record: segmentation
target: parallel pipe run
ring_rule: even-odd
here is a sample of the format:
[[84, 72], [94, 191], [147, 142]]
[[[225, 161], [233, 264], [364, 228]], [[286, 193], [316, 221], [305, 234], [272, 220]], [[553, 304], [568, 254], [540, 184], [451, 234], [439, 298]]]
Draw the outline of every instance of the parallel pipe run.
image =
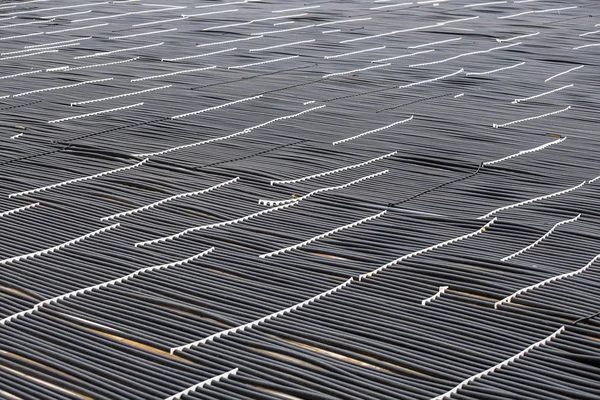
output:
[[547, 344], [559, 335], [564, 332], [566, 328], [563, 326], [547, 337], [529, 346], [517, 354], [494, 366], [486, 370], [472, 376], [466, 379], [447, 392], [431, 399], [432, 400], [442, 400], [450, 398], [461, 390], [465, 386], [498, 370], [503, 368], [525, 356], [534, 349]]

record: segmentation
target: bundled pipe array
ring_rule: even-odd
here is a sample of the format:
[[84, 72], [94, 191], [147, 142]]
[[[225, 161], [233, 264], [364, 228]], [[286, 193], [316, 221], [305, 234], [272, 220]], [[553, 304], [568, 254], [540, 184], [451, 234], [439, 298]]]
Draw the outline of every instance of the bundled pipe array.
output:
[[600, 176], [598, 127], [600, 5], [591, 0], [519, 1], [394, 1], [340, 0], [293, 2], [177, 0], [164, 4], [135, 0], [94, 1], [32, 0], [0, 3], [0, 347], [0, 398], [31, 400], [84, 399], [170, 400], [175, 399], [599, 399], [600, 281]]

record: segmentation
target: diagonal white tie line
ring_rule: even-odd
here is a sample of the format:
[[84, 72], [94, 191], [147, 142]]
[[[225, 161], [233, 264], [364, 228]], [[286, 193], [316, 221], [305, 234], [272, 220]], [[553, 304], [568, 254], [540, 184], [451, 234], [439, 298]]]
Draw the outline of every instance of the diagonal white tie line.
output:
[[0, 260], [0, 264], [7, 264], [20, 261], [54, 252], [94, 236], [101, 233], [114, 229], [120, 226], [120, 224], [116, 224], [102, 228], [87, 234], [81, 236], [58, 245], [45, 249], [29, 253]]
[[254, 327], [266, 321], [294, 311], [346, 287], [353, 282], [354, 278], [350, 278], [341, 284], [302, 302], [282, 310], [276, 312], [251, 322], [235, 327], [218, 332], [200, 340], [170, 349], [170, 353], [173, 354], [177, 351], [182, 351], [196, 346], [201, 345], [218, 338]]
[[485, 215], [477, 218], [480, 219], [485, 219], [499, 212], [509, 209], [515, 208], [524, 205], [539, 201], [556, 196], [568, 193], [575, 190], [579, 189], [587, 183], [592, 183], [585, 181], [580, 184], [573, 187], [546, 195], [527, 200], [498, 208], [492, 211]]
[[241, 178], [237, 177], [227, 181], [210, 187], [202, 190], [178, 194], [173, 196], [168, 197], [150, 204], [126, 211], [101, 218], [100, 221], [104, 221], [124, 216], [133, 214], [147, 210], [168, 202], [178, 199], [207, 193], [211, 191], [230, 184], [237, 182]]
[[181, 392], [167, 398], [164, 400], [178, 400], [182, 398], [180, 397], [188, 394], [204, 387], [210, 385], [214, 382], [218, 382], [222, 379], [226, 379], [230, 377], [229, 376], [237, 374], [239, 369], [236, 368], [229, 371], [206, 380], [190, 387]]
[[544, 82], [547, 82], [553, 79], [573, 71], [576, 70], [580, 69], [584, 67], [584, 65], [579, 65], [581, 66], [575, 67], [570, 69], [554, 75], [546, 79]]
[[566, 85], [559, 88], [544, 92], [540, 94], [520, 99], [516, 99], [511, 103], [516, 104], [517, 104], [522, 102], [531, 100], [560, 91], [575, 86], [574, 84], [568, 84], [570, 85]]
[[133, 165], [119, 168], [84, 177], [69, 180], [46, 186], [25, 191], [14, 193], [8, 195], [9, 198], [26, 195], [51, 189], [69, 184], [83, 181], [119, 172], [127, 170], [141, 166], [150, 159], [147, 158]]
[[392, 261], [372, 271], [366, 273], [359, 276], [359, 280], [367, 278], [379, 273], [380, 272], [405, 260], [432, 250], [449, 245], [462, 240], [470, 238], [483, 232], [495, 222], [498, 218], [494, 218], [476, 231], [454, 238], [445, 241], [423, 249], [407, 254]]
[[398, 151], [394, 151], [394, 152], [370, 159], [361, 163], [351, 165], [324, 172], [302, 177], [301, 178], [286, 180], [271, 181], [270, 184], [272, 186], [278, 184], [289, 184], [306, 181], [312, 179], [321, 177], [344, 171], [349, 170], [371, 164], [371, 163], [396, 155]]
[[506, 303], [510, 303], [513, 299], [520, 295], [525, 293], [539, 288], [545, 285], [561, 279], [568, 278], [580, 274], [584, 272], [592, 266], [596, 260], [600, 259], [600, 254], [594, 257], [590, 262], [583, 267], [577, 270], [562, 274], [552, 277], [530, 286], [523, 288], [504, 298], [494, 303], [494, 308], [497, 309], [501, 305]]
[[87, 292], [99, 289], [123, 282], [136, 276], [143, 273], [186, 264], [214, 251], [214, 246], [205, 251], [183, 260], [161, 265], [142, 268], [129, 274], [106, 282], [80, 289], [48, 299], [39, 302], [30, 309], [13, 314], [1, 320], [0, 321], [0, 325], [4, 325], [8, 322], [14, 319], [34, 312], [45, 306], [55, 302], [77, 296]]
[[565, 331], [565, 327], [563, 326], [547, 337], [529, 346], [517, 354], [490, 368], [472, 376], [464, 380], [447, 392], [431, 399], [432, 400], [443, 400], [448, 399], [459, 392], [463, 387], [487, 375], [505, 367], [526, 355], [531, 351], [538, 347], [545, 345], [554, 339], [559, 335]]
[[533, 152], [541, 150], [552, 145], [560, 143], [567, 139], [567, 137], [563, 137], [554, 141], [543, 144], [534, 148], [520, 151], [519, 152], [496, 160], [488, 161], [483, 163], [484, 166], [491, 165], [508, 160], [509, 159], [516, 157]]
[[385, 174], [389, 172], [389, 170], [385, 170], [369, 175], [365, 176], [342, 185], [322, 188], [312, 191], [307, 194], [300, 197], [296, 198], [281, 200], [268, 200], [260, 199], [258, 202], [260, 205], [273, 206], [285, 204], [296, 204], [301, 201], [316, 194], [328, 191], [335, 190], [343, 189], [350, 186], [368, 179], [376, 177]]
[[513, 121], [507, 123], [501, 124], [495, 124], [491, 125], [495, 128], [502, 128], [511, 125], [538, 119], [557, 114], [570, 110], [573, 107], [569, 105], [569, 106], [563, 109], [536, 116]]
[[38, 202], [36, 203], [35, 203], [24, 206], [10, 210], [6, 211], [0, 213], [0, 217], [3, 217], [15, 213], [26, 210], [27, 209], [35, 207], [40, 205], [40, 203]]
[[313, 242], [324, 238], [341, 231], [347, 229], [355, 227], [365, 222], [375, 219], [384, 215], [387, 211], [387, 210], [354, 222], [334, 229], [319, 235], [318, 235], [300, 243], [271, 252], [259, 255], [260, 258], [265, 258], [270, 257], [294, 250], [312, 243]]
[[423, 300], [422, 299], [421, 305], [425, 306], [426, 304], [439, 298], [442, 294], [446, 292], [449, 288], [448, 286], [440, 286], [438, 292], [430, 297]]
[[512, 254], [501, 259], [503, 262], [511, 259], [520, 255], [534, 247], [550, 236], [554, 231], [555, 229], [564, 224], [571, 223], [577, 221], [581, 217], [581, 213], [575, 217], [570, 219], [564, 220], [557, 223], [541, 237], [531, 244], [523, 248]]
[[409, 118], [399, 121], [393, 123], [379, 128], [375, 129], [356, 135], [352, 137], [336, 141], [331, 144], [334, 145], [338, 145], [361, 137], [369, 134], [378, 132], [392, 127], [396, 125], [405, 123], [410, 121], [413, 120], [414, 116], [412, 114]]
[[252, 100], [258, 99], [264, 96], [260, 95], [257, 95], [257, 96], [250, 97], [237, 100], [216, 106], [211, 107], [197, 111], [187, 113], [178, 115], [171, 117], [172, 121], [173, 120], [190, 116], [206, 112], [215, 110], [232, 105]]

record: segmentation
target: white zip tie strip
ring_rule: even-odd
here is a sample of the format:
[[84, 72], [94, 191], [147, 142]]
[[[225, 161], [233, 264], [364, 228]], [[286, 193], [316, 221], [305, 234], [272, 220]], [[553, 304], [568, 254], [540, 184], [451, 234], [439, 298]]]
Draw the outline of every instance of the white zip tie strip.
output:
[[190, 387], [181, 392], [167, 398], [164, 400], [177, 400], [181, 399], [181, 396], [187, 395], [191, 392], [193, 392], [206, 386], [210, 385], [214, 382], [218, 382], [222, 379], [226, 379], [230, 377], [229, 376], [237, 374], [239, 368], [236, 368], [229, 371], [206, 380]]
[[552, 112], [537, 116], [522, 119], [502, 124], [493, 124], [492, 126], [495, 128], [501, 128], [515, 124], [546, 117], [567, 111], [571, 109], [571, 106], [566, 107], [566, 108]]
[[571, 9], [578, 8], [578, 6], [569, 6], [571, 7], [566, 7], [558, 8], [543, 10], [527, 11], [511, 15], [498, 17], [498, 19], [506, 19], [520, 16], [525, 15], [537, 13], [544, 13], [548, 12], [561, 11]]
[[565, 331], [565, 327], [563, 326], [544, 339], [529, 346], [521, 352], [498, 364], [486, 370], [472, 376], [463, 381], [447, 392], [430, 400], [445, 400], [458, 393], [462, 388], [470, 383], [500, 369], [507, 366], [511, 363], [516, 361], [531, 351], [538, 347], [545, 345], [557, 337], [557, 336]]
[[460, 37], [458, 38], [450, 39], [439, 41], [422, 44], [414, 46], [407, 47], [407, 49], [415, 49], [423, 47], [451, 42], [458, 41], [462, 39], [462, 37]]
[[19, 35], [7, 37], [0, 38], [0, 40], [6, 40], [18, 38], [27, 37], [33, 36], [42, 35], [45, 33], [43, 32], [36, 32], [27, 34], [21, 35]]
[[490, 71], [482, 72], [466, 73], [466, 76], [478, 76], [491, 74], [493, 73], [511, 69], [518, 67], [525, 64], [525, 62], [522, 62], [511, 66], [495, 69]]
[[50, 121], [47, 122], [51, 124], [54, 123], [58, 123], [70, 120], [78, 119], [91, 116], [99, 115], [111, 112], [123, 110], [136, 107], [142, 106], [144, 104], [143, 102], [135, 104], [106, 110], [79, 115], [64, 118]]
[[0, 80], [5, 79], [13, 78], [15, 77], [27, 75], [42, 72], [42, 70], [36, 70], [32, 71], [29, 71], [11, 75], [5, 76], [0, 77]]
[[357, 69], [354, 70], [341, 72], [328, 74], [327, 75], [323, 75], [322, 78], [328, 78], [334, 76], [346, 75], [351, 74], [358, 72], [361, 72], [373, 69], [384, 67], [391, 65], [390, 63], [386, 63], [386, 64], [375, 65], [373, 66]]
[[495, 309], [496, 309], [501, 305], [505, 303], [510, 303], [513, 299], [522, 294], [541, 287], [545, 285], [561, 279], [571, 277], [582, 273], [589, 269], [594, 262], [599, 258], [600, 258], [600, 254], [594, 257], [590, 262], [583, 267], [577, 270], [552, 277], [538, 283], [521, 289], [499, 301], [493, 304]]
[[55, 10], [67, 9], [83, 7], [94, 6], [98, 5], [109, 4], [109, 3], [110, 2], [106, 1], [105, 2], [87, 3], [68, 6], [64, 6], [47, 8], [43, 8], [23, 11], [15, 12], [7, 14], [5, 15], [27, 14], [32, 13], [36, 13]]
[[210, 229], [240, 223], [268, 213], [276, 211], [297, 205], [303, 199], [317, 192], [340, 189], [362, 181], [388, 172], [387, 170], [365, 177], [364, 177], [341, 186], [325, 188], [314, 191], [303, 197], [298, 199], [293, 199], [294, 201], [290, 203], [286, 203], [282, 201], [285, 204], [280, 205], [245, 216], [235, 219], [187, 229], [176, 234], [147, 241], [135, 243], [135, 247], [158, 243], [176, 239], [186, 234], [200, 230]]
[[534, 99], [563, 90], [575, 86], [574, 84], [571, 84], [552, 90], [533, 96], [521, 99], [516, 99], [511, 103], [515, 104], [526, 101]]
[[193, 7], [197, 9], [200, 8], [207, 8], [218, 7], [222, 6], [240, 4], [244, 4], [249, 2], [248, 0], [244, 0], [242, 1], [237, 1], [224, 3], [204, 5], [198, 6]]
[[581, 213], [575, 217], [571, 219], [564, 220], [557, 223], [548, 231], [542, 236], [533, 243], [514, 253], [501, 259], [503, 262], [511, 259], [518, 256], [534, 247], [550, 236], [558, 226], [565, 224], [575, 222], [581, 217]]
[[126, 39], [134, 37], [150, 35], [165, 33], [175, 31], [178, 29], [176, 28], [170, 28], [172, 29], [167, 29], [163, 30], [148, 32], [135, 34], [123, 36], [118, 36], [110, 37], [107, 39], [112, 40]]
[[277, 62], [292, 59], [300, 57], [298, 56], [300, 55], [296, 55], [294, 56], [290, 56], [276, 59], [259, 62], [242, 65], [238, 66], [233, 66], [227, 68], [229, 69], [240, 69], [255, 66], [260, 65]]
[[589, 184], [593, 183], [598, 180], [600, 179], [600, 176], [594, 178], [593, 179], [588, 181], [587, 183]]
[[197, 227], [189, 228], [176, 234], [146, 241], [140, 242], [134, 244], [135, 247], [139, 247], [151, 244], [154, 244], [167, 241], [176, 239], [186, 234], [197, 231], [202, 230], [209, 229], [240, 223], [268, 213], [296, 205], [298, 203], [293, 203], [291, 204], [286, 204], [261, 211], [235, 219], [201, 226]]
[[89, 40], [93, 37], [89, 36], [87, 37], [68, 40], [62, 40], [58, 42], [54, 42], [42, 44], [34, 44], [30, 46], [28, 46], [22, 47], [25, 49], [32, 49], [38, 47], [48, 47], [57, 45], [61, 44], [77, 42], [81, 42], [85, 40]]
[[96, 235], [116, 228], [120, 226], [120, 224], [115, 224], [110, 226], [102, 228], [90, 233], [84, 235], [61, 244], [54, 246], [50, 248], [26, 254], [12, 257], [6, 259], [0, 260], [0, 264], [6, 264], [24, 260], [38, 256], [44, 255], [50, 253], [57, 251], [86, 239]]
[[412, 114], [409, 118], [399, 121], [393, 123], [376, 129], [359, 134], [352, 137], [336, 141], [332, 143], [332, 145], [336, 145], [350, 141], [361, 137], [370, 134], [385, 130], [399, 124], [402, 124], [411, 121], [414, 117]]
[[462, 67], [461, 69], [456, 72], [439, 77], [430, 79], [401, 86], [399, 86], [399, 89], [407, 88], [410, 87], [427, 83], [433, 82], [454, 76], [463, 72], [465, 71]]
[[586, 35], [596, 34], [600, 33], [600, 30], [596, 31], [593, 31], [584, 33], [579, 35], [581, 37], [588, 36]]
[[138, 57], [137, 57], [125, 60], [106, 63], [89, 65], [85, 66], [75, 67], [68, 67], [63, 70], [65, 71], [71, 71], [85, 69], [99, 67], [114, 65], [125, 63], [137, 60], [140, 58]]
[[74, 43], [59, 45], [46, 47], [32, 48], [21, 50], [4, 53], [0, 53], [0, 56], [8, 55], [13, 54], [17, 54], [26, 53], [34, 51], [38, 51], [51, 50], [68, 47], [73, 46], [77, 46], [81, 44], [78, 42]]
[[412, 3], [403, 3], [387, 5], [380, 6], [369, 8], [369, 10], [376, 10], [390, 8], [404, 6], [411, 5], [414, 3], [410, 2]]
[[314, 107], [295, 114], [289, 115], [283, 117], [279, 117], [263, 123], [247, 128], [242, 131], [232, 134], [220, 137], [184, 145], [174, 147], [164, 150], [156, 152], [151, 153], [139, 154], [134, 155], [138, 157], [143, 157], [154, 156], [163, 154], [182, 149], [196, 146], [206, 144], [217, 141], [225, 140], [230, 138], [244, 134], [278, 121], [296, 117], [315, 110], [320, 109], [325, 107], [325, 104], [320, 106]]
[[2, 212], [0, 213], [0, 217], [3, 217], [15, 213], [26, 210], [27, 209], [35, 207], [41, 204], [38, 202], [36, 203], [30, 204], [25, 206]]
[[202, 113], [219, 109], [225, 107], [244, 102], [257, 99], [263, 97], [262, 95], [258, 95], [256, 96], [250, 97], [237, 100], [216, 106], [210, 107], [205, 109], [187, 113], [171, 117], [171, 120], [173, 120], [195, 115]]
[[311, 243], [324, 238], [341, 231], [347, 229], [355, 227], [363, 223], [368, 221], [373, 220], [384, 215], [388, 211], [384, 211], [343, 226], [334, 229], [319, 235], [318, 235], [300, 243], [274, 251], [260, 255], [258, 256], [261, 258], [265, 258], [275, 256], [287, 252], [292, 251], [304, 246], [311, 244]]
[[318, 27], [331, 25], [350, 22], [365, 21], [370, 20], [373, 18], [371, 17], [367, 17], [365, 18], [356, 18], [343, 20], [328, 22], [322, 23], [315, 25]]
[[496, 39], [497, 42], [502, 42], [511, 41], [524, 38], [535, 36], [540, 34], [540, 32], [536, 32], [536, 33], [522, 35], [509, 38], [505, 39]]
[[253, 40], [262, 38], [264, 36], [254, 36], [252, 37], [244, 38], [240, 39], [236, 39], [218, 42], [207, 43], [198, 45], [195, 47], [205, 47], [209, 46], [225, 44], [243, 41]]
[[313, 297], [307, 300], [287, 308], [271, 314], [251, 322], [232, 328], [218, 332], [198, 341], [170, 349], [170, 353], [173, 354], [177, 351], [182, 351], [189, 348], [204, 344], [215, 339], [247, 329], [252, 328], [264, 322], [291, 312], [308, 305], [313, 302], [344, 288], [353, 282], [353, 277], [343, 283], [335, 287]]
[[408, 67], [416, 67], [425, 66], [443, 63], [449, 61], [463, 57], [473, 55], [489, 53], [496, 50], [504, 49], [520, 45], [523, 43], [520, 42], [507, 45], [492, 48], [487, 50], [477, 51], [466, 53], [461, 54], [441, 60], [416, 64], [411, 65]]
[[46, 53], [55, 53], [59, 51], [60, 50], [45, 50], [47, 51], [42, 51], [34, 53], [24, 54], [22, 55], [12, 56], [0, 58], [0, 61], [12, 59], [20, 58], [38, 55]]
[[580, 65], [582, 66], [575, 67], [565, 71], [552, 76], [544, 81], [545, 82], [547, 82], [553, 79], [568, 73], [579, 69], [584, 67], [584, 65]]
[[168, 22], [179, 21], [188, 19], [188, 17], [177, 17], [179, 18], [175, 18], [163, 20], [154, 21], [142, 23], [132, 25], [132, 27], [136, 27], [147, 26], [151, 25], [160, 24]]
[[385, 174], [389, 172], [389, 170], [385, 170], [369, 175], [365, 176], [342, 185], [336, 186], [327, 187], [314, 190], [305, 195], [298, 198], [289, 199], [283, 200], [264, 200], [262, 199], [257, 202], [261, 205], [272, 206], [291, 203], [295, 204], [309, 197], [319, 193], [333, 190], [337, 190], [342, 189], [361, 182], [365, 180], [379, 176]]
[[108, 97], [97, 99], [77, 102], [69, 104], [72, 106], [75, 106], [93, 103], [120, 98], [150, 92], [158, 90], [166, 89], [167, 88], [172, 87], [172, 85], [167, 85], [165, 86], [157, 87], [129, 93]]
[[50, 72], [63, 71], [69, 69], [69, 66], [62, 66], [58, 67], [50, 68], [46, 69], [46, 72]]
[[142, 165], [148, 161], [148, 159], [145, 159], [135, 164], [103, 172], [96, 174], [74, 179], [69, 180], [54, 184], [42, 187], [20, 192], [14, 193], [8, 195], [9, 198], [40, 192], [69, 184], [75, 183], [119, 172], [127, 170], [138, 167]]
[[34, 90], [13, 95], [11, 96], [14, 97], [18, 97], [36, 93], [45, 92], [49, 91], [65, 89], [79, 86], [87, 84], [103, 82], [112, 80], [114, 78], [104, 78], [106, 79], [101, 79], [81, 82], [74, 84], [67, 85], [56, 87], [47, 88]]
[[316, 26], [313, 24], [310, 25], [280, 30], [269, 31], [258, 33], [253, 33], [250, 35], [257, 36], [261, 35], [260, 36], [272, 34], [281, 33], [292, 31], [302, 30], [305, 29], [310, 28]]
[[585, 181], [580, 184], [571, 188], [556, 192], [546, 195], [531, 199], [521, 202], [498, 208], [485, 215], [478, 218], [479, 219], [484, 219], [489, 217], [501, 211], [518, 207], [524, 205], [543, 200], [556, 196], [560, 195], [565, 194], [578, 189], [586, 184]]
[[94, 20], [118, 18], [126, 16], [141, 14], [161, 12], [187, 8], [187, 6], [168, 6], [169, 8], [158, 9], [130, 12], [120, 14], [116, 14], [105, 16], [94, 17], [74, 20], [71, 21], [71, 23], [76, 23]]
[[[206, 28], [202, 29], [202, 31], [207, 31], [226, 28], [251, 25], [256, 22], [261, 22], [275, 20], [286, 19], [300, 17], [307, 15], [307, 13], [301, 13], [303, 14], [285, 15], [286, 16], [270, 17], [264, 18], [251, 20], [246, 22], [226, 24], [226, 25], [213, 26]], [[280, 23], [281, 24], [295, 23], [293, 21], [288, 21]], [[278, 24], [274, 24], [275, 27]]]
[[289, 43], [277, 45], [261, 48], [254, 49], [250, 49], [249, 52], [257, 52], [269, 50], [277, 48], [292, 46], [302, 44], [315, 42], [317, 40], [315, 39], [309, 39], [311, 40], [306, 40]]
[[422, 254], [435, 249], [449, 245], [462, 240], [470, 238], [483, 232], [495, 222], [498, 218], [494, 218], [479, 229], [477, 231], [448, 240], [426, 248], [407, 254], [388, 263], [372, 271], [366, 273], [359, 276], [359, 280], [370, 277], [380, 272], [405, 260]]
[[[10, 139], [15, 139], [20, 137], [25, 133], [21, 133], [17, 134], [13, 136], [10, 137]], [[0, 98], [4, 98], [6, 97], [2, 97]]]
[[131, 82], [134, 82], [147, 80], [161, 78], [171, 76], [188, 73], [202, 71], [208, 70], [217, 68], [215, 67], [217, 66], [211, 66], [209, 67], [199, 68], [174, 72], [165, 74], [151, 76], [133, 79], [131, 79]]
[[123, 49], [113, 50], [114, 51], [104, 52], [94, 53], [89, 55], [81, 56], [74, 57], [74, 59], [82, 59], [101, 56], [114, 54], [117, 53], [129, 51], [138, 50], [155, 47], [160, 46], [164, 44], [164, 42], [153, 44]]
[[63, 14], [61, 14], [50, 16], [40, 16], [40, 18], [45, 19], [52, 19], [64, 17], [68, 16], [86, 14], [91, 12], [94, 10], [86, 10], [88, 11], [75, 12]]
[[589, 44], [578, 46], [573, 48], [573, 50], [577, 50], [585, 48], [600, 46], [600, 43], [592, 43], [594, 44]]
[[200, 16], [219, 14], [232, 12], [236, 12], [240, 10], [238, 9], [227, 9], [229, 10], [224, 10], [211, 12], [195, 14], [191, 14], [187, 15], [188, 14], [182, 14], [181, 17], [185, 18], [202, 17]]
[[440, 286], [437, 293], [426, 299], [422, 300], [421, 305], [424, 306], [428, 303], [437, 299], [450, 288], [447, 286]]
[[124, 216], [129, 215], [148, 210], [168, 202], [182, 198], [204, 194], [224, 186], [237, 182], [241, 178], [237, 177], [235, 178], [219, 184], [214, 185], [208, 188], [202, 190], [178, 194], [155, 202], [138, 208], [118, 213], [105, 217], [101, 218], [100, 221], [105, 221]]
[[371, 61], [371, 63], [375, 63], [382, 62], [409, 57], [421, 54], [429, 53], [435, 51], [435, 49], [428, 49], [430, 50], [426, 50], [398, 56], [387, 58]]
[[92, 28], [100, 27], [109, 25], [109, 23], [102, 23], [104, 24], [99, 24], [81, 27], [75, 28], [71, 28], [53, 31], [50, 31], [44, 33], [46, 34], [52, 34], [68, 32], [73, 31], [82, 30]]
[[454, 96], [454, 98], [458, 98], [463, 97], [465, 93], [461, 93], [459, 94]]
[[[145, 267], [122, 277], [105, 282], [92, 286], [80, 289], [39, 302], [30, 309], [16, 313], [10, 316], [0, 320], [0, 325], [4, 325], [11, 320], [31, 313], [41, 308], [46, 305], [65, 299], [83, 294], [83, 293], [109, 286], [114, 284], [121, 283], [142, 273], [165, 268], [182, 265], [201, 257], [215, 250], [216, 248], [212, 247], [203, 252], [186, 259], [170, 263], [157, 266]], [[112, 226], [119, 226], [119, 223]]]
[[43, 20], [39, 21], [29, 22], [13, 24], [8, 25], [0, 26], [0, 29], [7, 28], [15, 27], [20, 26], [37, 24], [44, 23], [49, 23], [53, 21], [54, 20]]
[[474, 7], [485, 6], [489, 5], [504, 4], [508, 3], [508, 1], [506, 0], [502, 1], [495, 1], [491, 2], [474, 4], [468, 4], [463, 6], [467, 8]]
[[340, 29], [334, 29], [330, 30], [322, 31], [322, 34], [326, 34], [339, 32], [342, 30]]
[[293, 8], [281, 10], [275, 10], [271, 12], [273, 13], [282, 13], [287, 12], [304, 10], [311, 9], [320, 8], [321, 6], [319, 5], [315, 5], [317, 6], [312, 6]]
[[397, 151], [392, 152], [360, 163], [351, 165], [320, 173], [315, 174], [295, 179], [287, 180], [271, 181], [270, 184], [271, 186], [277, 184], [288, 184], [300, 182], [329, 175], [336, 173], [361, 167], [372, 163], [395, 155]]
[[564, 137], [551, 142], [549, 142], [531, 149], [519, 151], [519, 152], [496, 160], [488, 161], [483, 163], [484, 166], [488, 165], [492, 165], [516, 157], [533, 152], [541, 150], [549, 146], [560, 143], [567, 139], [567, 137]]
[[324, 59], [332, 59], [353, 55], [368, 52], [385, 49], [387, 47], [385, 46], [381, 46], [379, 47], [371, 48], [347, 53], [330, 56], [325, 56]]
[[177, 58], [161, 59], [161, 62], [173, 62], [190, 59], [204, 57], [222, 53], [224, 53], [237, 50], [237, 48], [231, 48], [229, 49], [221, 50], [213, 52], [202, 54], [187, 56]]

